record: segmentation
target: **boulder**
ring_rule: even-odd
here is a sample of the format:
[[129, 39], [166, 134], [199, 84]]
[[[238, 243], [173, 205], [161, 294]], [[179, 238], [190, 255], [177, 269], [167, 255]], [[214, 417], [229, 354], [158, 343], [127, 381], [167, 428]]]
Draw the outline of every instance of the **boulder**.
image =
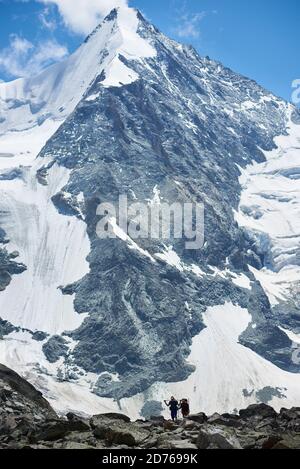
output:
[[153, 425], [163, 427], [165, 420], [166, 419], [162, 416], [151, 416], [150, 419], [147, 420], [153, 424]]
[[237, 428], [242, 426], [242, 424], [239, 419], [235, 418], [233, 418], [230, 416], [224, 417], [217, 413], [214, 414], [214, 415], [209, 418], [207, 422], [208, 424], [225, 426]]
[[208, 418], [205, 413], [202, 413], [201, 411], [201, 413], [189, 415], [187, 419], [187, 420], [191, 420], [200, 424], [205, 424], [203, 423], [207, 422]]
[[299, 418], [300, 418], [300, 408], [297, 408], [295, 407], [290, 409], [282, 408], [280, 411], [279, 415], [279, 419], [286, 420], [293, 420]]
[[81, 422], [73, 421], [75, 422], [64, 420], [50, 420], [40, 425], [38, 429], [30, 434], [30, 439], [32, 442], [45, 441], [54, 441], [63, 438], [71, 432], [75, 432], [77, 431], [81, 432], [86, 430], [88, 427]]
[[[1, 413], [10, 409], [15, 415], [17, 411], [25, 413], [27, 411], [34, 416], [39, 416], [42, 418], [57, 418], [57, 415], [48, 402], [36, 388], [12, 370], [1, 364], [0, 365], [0, 385], [3, 391], [1, 395], [1, 399], [4, 405], [1, 405]], [[7, 405], [8, 409], [5, 409]]]
[[149, 437], [149, 432], [139, 427], [138, 425], [126, 423], [121, 421], [113, 423], [107, 419], [106, 423], [102, 422], [97, 425], [93, 428], [93, 432], [97, 439], [98, 438], [104, 440], [110, 445], [121, 445], [123, 444], [132, 447], [137, 446], [144, 441]]
[[246, 419], [254, 417], [263, 418], [276, 418], [278, 414], [276, 412], [273, 408], [267, 405], [262, 403], [263, 404], [256, 404], [250, 405], [247, 409], [241, 410], [240, 410], [239, 414], [242, 419]]
[[201, 426], [200, 424], [194, 421], [187, 419], [183, 421], [182, 425], [183, 429], [187, 431], [191, 431], [199, 429]]
[[196, 443], [198, 449], [243, 449], [233, 429], [216, 427], [206, 425], [201, 428]]
[[69, 412], [66, 416], [69, 422], [71, 422], [75, 429], [76, 426], [76, 431], [82, 431], [82, 432], [90, 430], [90, 424], [88, 419], [85, 419], [76, 415], [76, 414]]
[[232, 419], [239, 420], [240, 418], [240, 416], [236, 414], [235, 414], [226, 413], [222, 414], [222, 418], [223, 417], [226, 419]]
[[165, 420], [167, 421], [164, 421], [163, 425], [163, 429], [166, 431], [172, 431], [178, 428], [178, 427], [174, 422], [170, 420]]
[[104, 414], [101, 414], [92, 416], [90, 420], [90, 424], [92, 428], [94, 428], [99, 424], [103, 423], [105, 421], [119, 421], [123, 422], [128, 423], [130, 422], [130, 418], [127, 416], [122, 414], [114, 413], [108, 413]]
[[142, 446], [143, 449], [148, 449], [156, 447], [158, 441], [158, 437], [156, 436], [152, 436], [144, 441], [141, 446]]
[[122, 420], [124, 422], [129, 422], [131, 421], [129, 417], [127, 415], [116, 413], [105, 413], [107, 414], [103, 414], [103, 417], [108, 419], [111, 420]]

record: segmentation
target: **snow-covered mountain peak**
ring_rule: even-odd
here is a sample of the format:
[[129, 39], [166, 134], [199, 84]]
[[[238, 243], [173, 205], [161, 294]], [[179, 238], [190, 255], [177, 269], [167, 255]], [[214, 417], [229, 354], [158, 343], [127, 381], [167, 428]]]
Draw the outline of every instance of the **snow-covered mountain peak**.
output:
[[142, 22], [144, 26], [148, 24], [139, 11], [133, 8], [127, 7], [119, 7], [114, 9], [113, 9], [86, 39], [82, 47], [86, 44], [89, 44], [97, 48], [97, 44], [102, 44], [103, 35], [107, 35], [107, 43], [116, 55], [123, 54], [128, 60], [137, 59], [145, 57], [152, 57], [156, 55], [156, 53], [152, 46], [139, 34], [139, 28]]
[[139, 76], [127, 67], [120, 58], [124, 57], [127, 61], [140, 59], [155, 56], [155, 51], [149, 43], [138, 34], [139, 23], [141, 18], [137, 11], [131, 8], [124, 7], [112, 11], [76, 51], [62, 62], [53, 65], [34, 77], [18, 79], [8, 83], [0, 83], [0, 136], [9, 131], [23, 131], [41, 125], [46, 121], [51, 120], [57, 122], [57, 128], [74, 109], [96, 78], [102, 74], [105, 78], [102, 86], [120, 86], [136, 80]]
[[102, 83], [103, 86], [121, 86], [132, 82], [138, 79], [138, 75], [123, 63], [122, 57], [128, 61], [141, 59], [155, 56], [156, 52], [149, 42], [140, 36], [138, 32], [140, 21], [143, 19], [137, 10], [127, 7], [121, 7], [112, 11], [86, 40], [85, 44], [91, 45], [93, 49], [98, 47], [98, 43], [102, 43], [104, 34], [108, 34], [103, 30], [109, 29], [110, 33], [107, 37], [107, 41], [106, 48], [101, 50], [106, 56], [105, 63], [102, 72], [105, 77]]
[[21, 165], [30, 167], [45, 143], [55, 132], [73, 111], [85, 95], [90, 100], [95, 99], [95, 93], [88, 93], [98, 76], [101, 87], [120, 86], [128, 84], [138, 79], [139, 75], [127, 65], [132, 61], [139, 61], [156, 55], [155, 49], [139, 33], [139, 28], [144, 20], [139, 12], [135, 9], [124, 7], [112, 11], [75, 52], [63, 61], [50, 66], [35, 77], [17, 79], [11, 82], [0, 84], [0, 155], [10, 156], [0, 159], [0, 169], [7, 170]]

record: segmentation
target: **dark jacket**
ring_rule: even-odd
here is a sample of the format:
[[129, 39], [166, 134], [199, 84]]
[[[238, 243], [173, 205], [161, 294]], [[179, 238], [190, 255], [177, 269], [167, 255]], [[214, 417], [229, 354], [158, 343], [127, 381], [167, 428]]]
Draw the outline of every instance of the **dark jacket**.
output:
[[177, 411], [179, 407], [178, 406], [178, 401], [176, 400], [170, 400], [168, 404], [167, 402], [167, 406], [169, 406], [171, 411]]

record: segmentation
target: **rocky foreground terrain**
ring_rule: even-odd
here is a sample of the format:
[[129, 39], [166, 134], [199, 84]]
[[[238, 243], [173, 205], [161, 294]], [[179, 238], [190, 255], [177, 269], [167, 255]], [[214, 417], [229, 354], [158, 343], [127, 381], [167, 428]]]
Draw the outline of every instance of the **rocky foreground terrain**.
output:
[[70, 413], [64, 418], [58, 416], [48, 403], [36, 389], [14, 372], [0, 364], [0, 449], [50, 449], [105, 449], [109, 448], [122, 449], [134, 448], [157, 449], [300, 449], [300, 408], [282, 409], [279, 414], [265, 404], [257, 404], [240, 411], [238, 415], [218, 414], [209, 417], [202, 413], [196, 414], [176, 424], [158, 416], [133, 422], [125, 415], [112, 413], [94, 416], [87, 418]]

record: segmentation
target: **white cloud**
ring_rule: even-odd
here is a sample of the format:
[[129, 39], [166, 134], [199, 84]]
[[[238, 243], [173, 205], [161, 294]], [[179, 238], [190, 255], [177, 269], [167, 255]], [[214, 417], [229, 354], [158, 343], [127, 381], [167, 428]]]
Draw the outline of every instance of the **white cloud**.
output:
[[16, 35], [11, 35], [10, 40], [10, 45], [13, 50], [18, 54], [26, 54], [29, 50], [33, 48], [33, 44], [26, 39], [24, 38], [22, 38]]
[[200, 23], [206, 15], [206, 12], [199, 12], [201, 13], [193, 14], [185, 13], [179, 18], [178, 25], [175, 30], [176, 35], [181, 38], [196, 38], [200, 36]]
[[15, 34], [10, 36], [10, 45], [6, 48], [0, 50], [0, 70], [2, 69], [5, 73], [11, 77], [18, 77], [31, 76], [37, 74], [44, 68], [52, 63], [63, 59], [68, 53], [67, 48], [53, 40], [49, 40], [42, 42], [35, 47], [30, 41]]
[[57, 7], [61, 15], [66, 26], [72, 31], [78, 34], [89, 34], [106, 15], [115, 7], [126, 6], [128, 2], [125, 0], [36, 0], [41, 3], [48, 4], [55, 4]]
[[[77, 34], [86, 35], [90, 33], [113, 8], [118, 7], [127, 6], [129, 0], [34, 0], [39, 3], [44, 4], [44, 8], [39, 12], [39, 18], [42, 29], [47, 30], [52, 34], [57, 28], [58, 24], [55, 12], [56, 7], [66, 27], [72, 32]], [[22, 37], [13, 33], [10, 37], [10, 43], [8, 47], [0, 50], [0, 71], [10, 78], [33, 76], [49, 65], [62, 59], [68, 55], [68, 50], [65, 46], [60, 44], [54, 39], [45, 39], [37, 45]], [[27, 3], [30, 0], [15, 0]]]
[[49, 7], [45, 7], [39, 14], [39, 19], [41, 23], [42, 26], [46, 29], [53, 32], [57, 27], [57, 24], [51, 8]]

